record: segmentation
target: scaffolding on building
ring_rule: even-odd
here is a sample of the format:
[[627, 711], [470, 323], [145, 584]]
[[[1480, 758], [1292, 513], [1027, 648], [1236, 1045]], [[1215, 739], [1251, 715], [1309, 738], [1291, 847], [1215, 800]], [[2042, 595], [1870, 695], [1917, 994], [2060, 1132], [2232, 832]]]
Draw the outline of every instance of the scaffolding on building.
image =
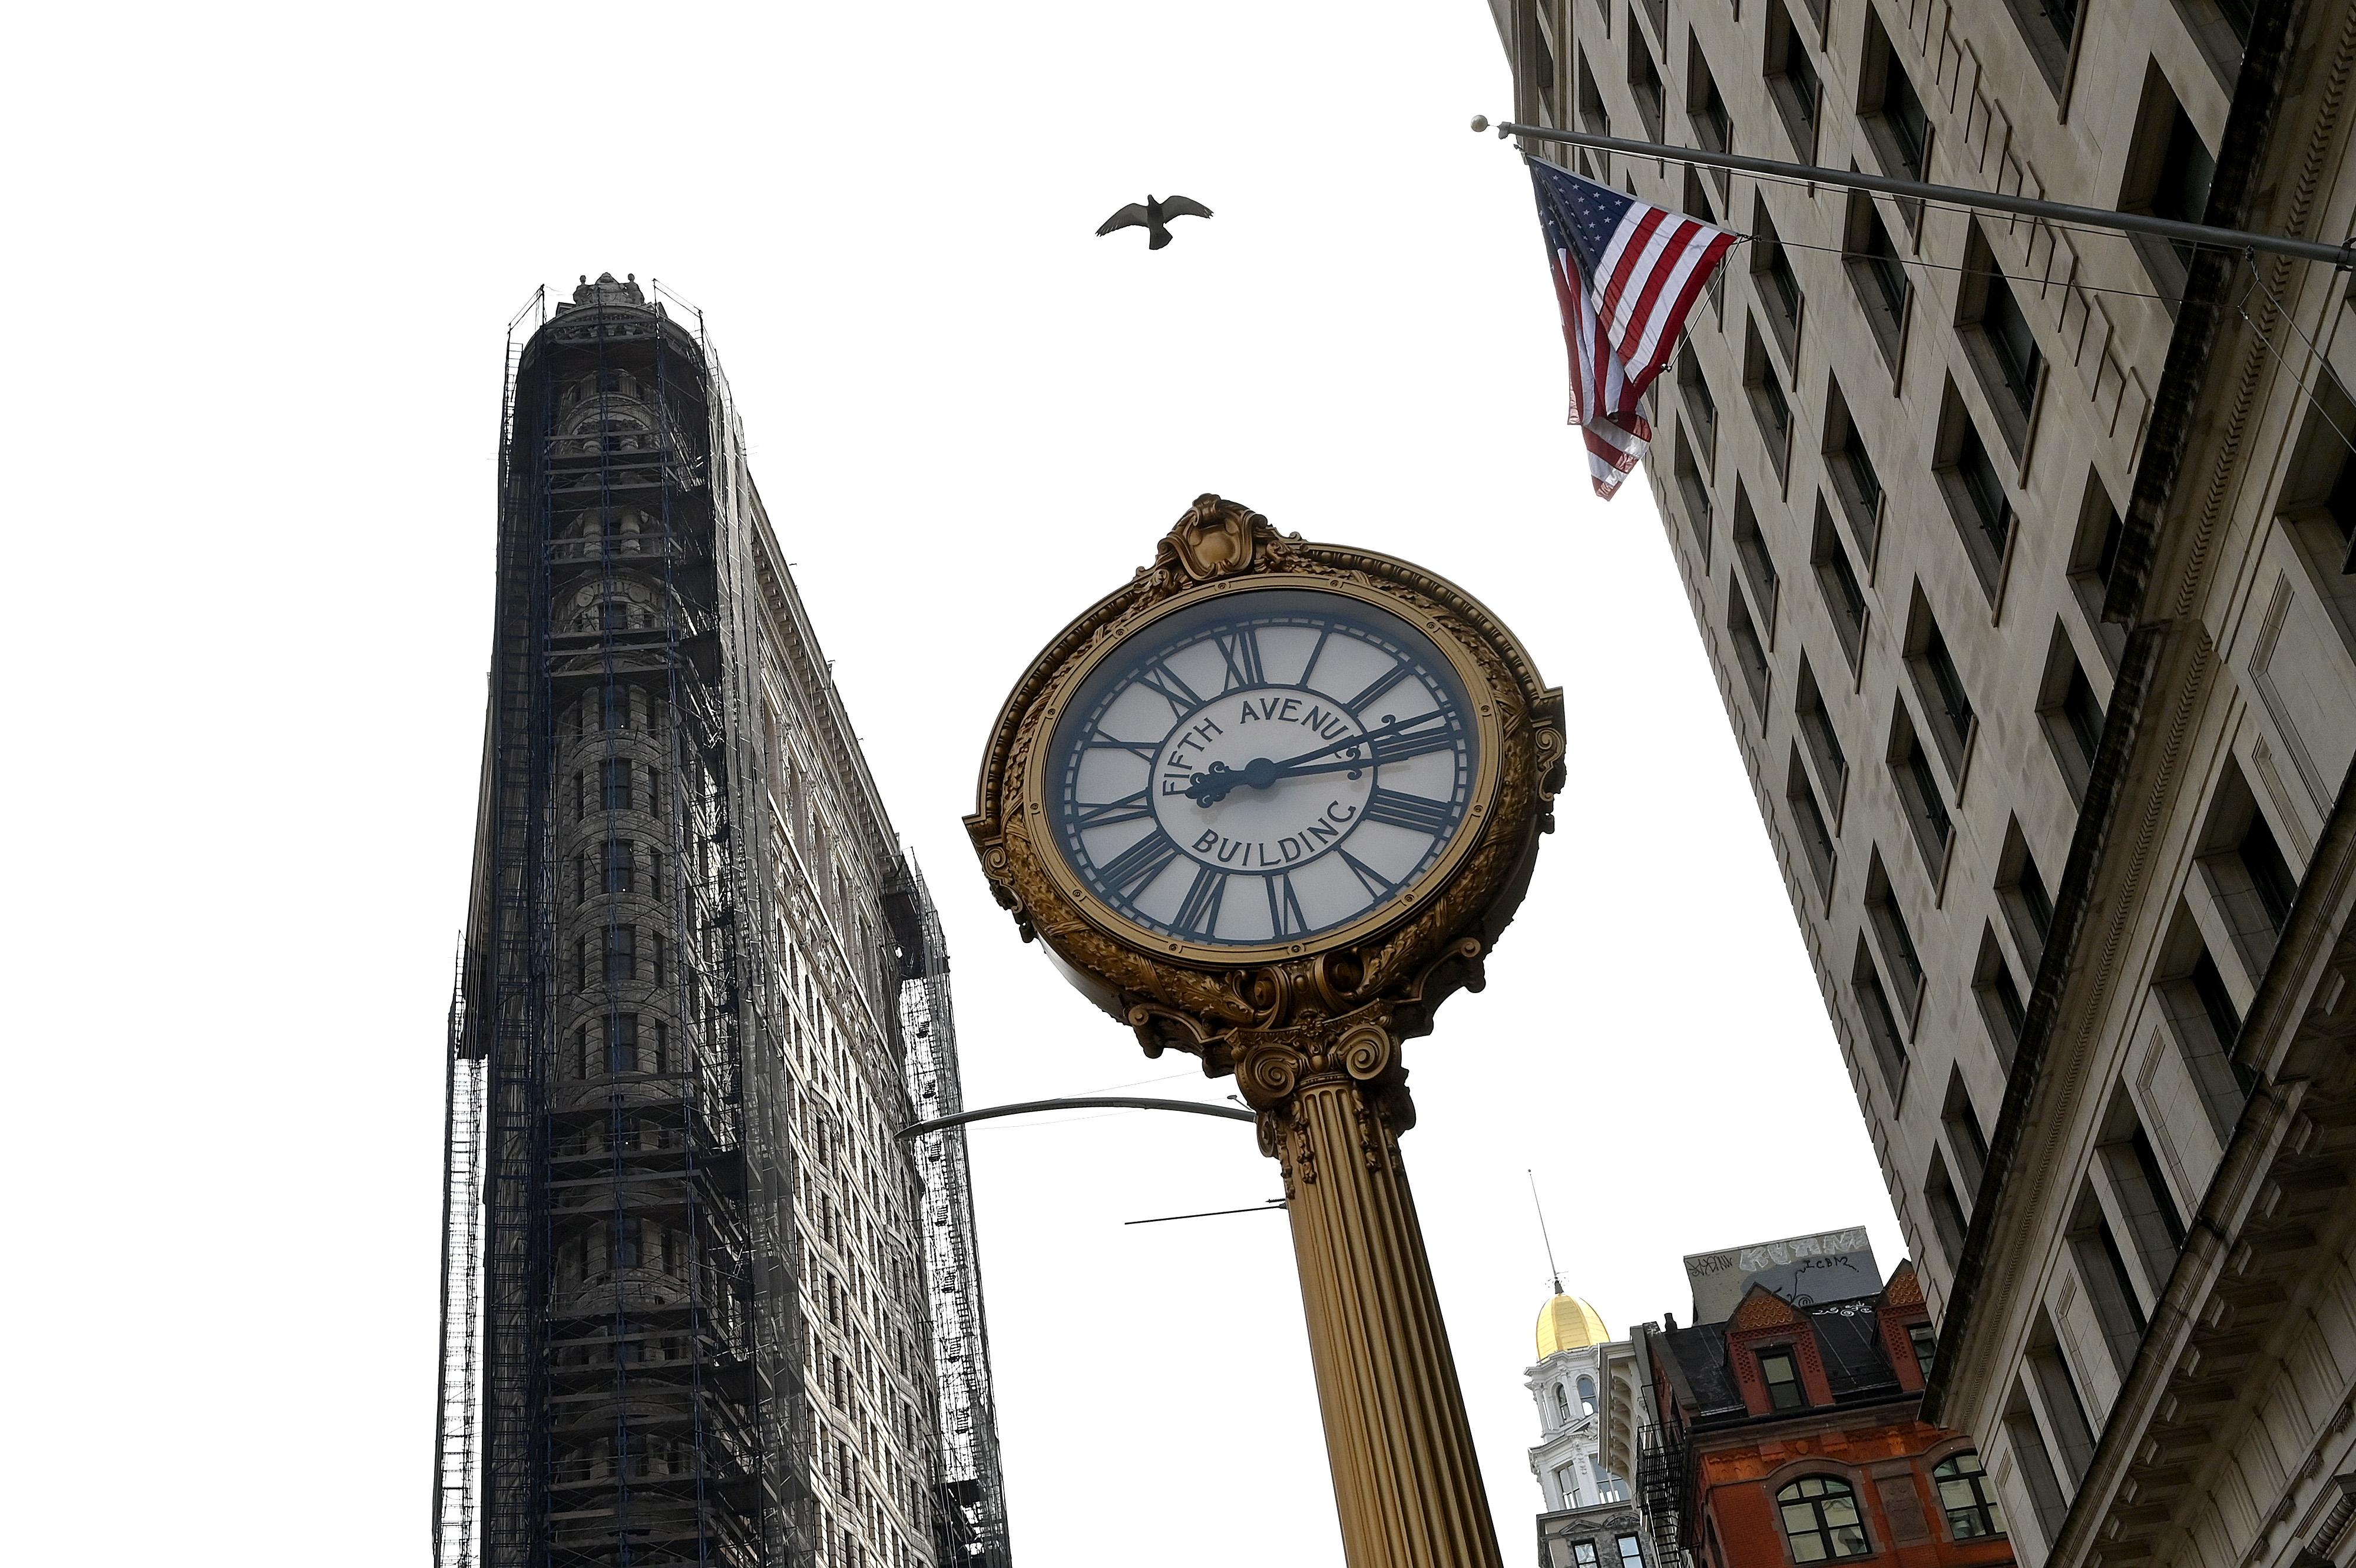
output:
[[[755, 660], [742, 599], [750, 549], [741, 433], [705, 339], [607, 277], [549, 315], [540, 295], [510, 328], [501, 422], [498, 602], [475, 881], [450, 1043], [442, 1364], [434, 1524], [436, 1568], [581, 1568], [691, 1562], [765, 1568], [809, 1559], [807, 1466], [800, 1456], [801, 1356], [780, 1028], [759, 919], [737, 919], [766, 884], [759, 832], [746, 832], [759, 758], [744, 694]], [[590, 834], [603, 865], [591, 882]]]
[[[433, 1530], [434, 1568], [601, 1568], [694, 1563], [738, 1568], [800, 1568], [819, 1558], [785, 1007], [770, 918], [774, 886], [760, 715], [759, 520], [736, 413], [700, 312], [657, 285], [653, 300], [606, 275], [553, 308], [541, 290], [509, 325], [502, 393], [495, 628], [473, 885], [446, 1039], [444, 1211]], [[962, 1131], [916, 1146], [939, 1434], [930, 1461], [936, 1557], [944, 1565], [1008, 1568], [1006, 1520]], [[923, 879], [902, 857], [886, 895], [887, 951], [877, 955], [900, 1050], [883, 1075], [903, 1119], [959, 1104], [946, 950]]]
[[[936, 1476], [935, 1534], [939, 1561], [947, 1568], [1011, 1568], [1011, 1552], [965, 1130], [960, 1125], [923, 1135], [914, 1142], [922, 1181], [924, 1247], [929, 1291], [940, 1446]], [[954, 1115], [963, 1109], [946, 949], [939, 917], [912, 859], [885, 905], [901, 953], [900, 1022], [913, 1120]]]

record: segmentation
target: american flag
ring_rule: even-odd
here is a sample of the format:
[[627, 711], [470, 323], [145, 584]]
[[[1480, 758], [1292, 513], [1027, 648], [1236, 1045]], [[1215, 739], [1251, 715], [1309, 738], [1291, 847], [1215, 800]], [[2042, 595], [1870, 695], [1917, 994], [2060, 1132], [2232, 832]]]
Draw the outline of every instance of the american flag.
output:
[[1638, 407], [1644, 392], [1665, 369], [1690, 310], [1737, 235], [1636, 199], [1542, 160], [1528, 159], [1571, 362], [1569, 423], [1583, 427], [1594, 489], [1608, 500], [1648, 449], [1653, 429]]

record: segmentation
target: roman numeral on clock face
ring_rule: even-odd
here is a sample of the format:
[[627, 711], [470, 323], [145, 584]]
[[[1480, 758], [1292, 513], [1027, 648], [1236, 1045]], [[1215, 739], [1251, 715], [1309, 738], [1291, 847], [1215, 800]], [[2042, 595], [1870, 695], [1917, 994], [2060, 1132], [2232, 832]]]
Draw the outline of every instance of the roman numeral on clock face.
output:
[[1166, 665], [1157, 664], [1146, 668], [1139, 676], [1140, 683], [1162, 696], [1171, 706], [1175, 715], [1183, 716], [1202, 705], [1204, 700], [1180, 677]]
[[1210, 866], [1200, 866], [1180, 907], [1173, 923], [1175, 929], [1208, 937], [1215, 925], [1227, 875]]
[[1157, 828], [1100, 867], [1100, 875], [1105, 885], [1123, 897], [1131, 897], [1151, 883], [1179, 853], [1177, 845]]
[[1107, 826], [1146, 818], [1152, 815], [1149, 790], [1141, 789], [1117, 800], [1095, 804], [1080, 804], [1074, 807], [1074, 825], [1080, 830]]
[[1091, 749], [1118, 749], [1129, 752], [1149, 762], [1154, 761], [1159, 753], [1159, 741], [1130, 741], [1117, 739], [1098, 729], [1085, 744]]
[[1226, 662], [1226, 691], [1231, 691], [1258, 686], [1265, 683], [1263, 661], [1255, 628], [1243, 628], [1231, 634], [1214, 634], [1214, 640]]
[[1361, 715], [1366, 709], [1407, 678], [1410, 671], [1408, 663], [1401, 660], [1355, 696], [1343, 700], [1342, 705], [1355, 716]]
[[1306, 934], [1309, 926], [1289, 874], [1280, 873], [1264, 876], [1269, 902], [1272, 933], [1278, 939]]
[[1376, 736], [1366, 745], [1376, 766], [1455, 746], [1458, 736], [1442, 714], [1428, 715], [1428, 721], [1414, 721], [1424, 726]]
[[1360, 812], [1364, 821], [1386, 823], [1426, 834], [1437, 834], [1445, 831], [1453, 818], [1452, 803], [1376, 787]]
[[1334, 852], [1346, 865], [1366, 892], [1373, 897], [1379, 898], [1388, 895], [1396, 885], [1343, 848], [1337, 848]]

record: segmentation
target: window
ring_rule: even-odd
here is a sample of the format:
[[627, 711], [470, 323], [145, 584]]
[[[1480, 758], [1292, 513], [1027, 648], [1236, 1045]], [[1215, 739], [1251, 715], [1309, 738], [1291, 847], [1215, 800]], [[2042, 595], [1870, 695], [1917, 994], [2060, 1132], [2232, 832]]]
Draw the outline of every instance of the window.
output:
[[1595, 1545], [1592, 1541], [1584, 1540], [1573, 1543], [1572, 1550], [1575, 1568], [1598, 1568], [1599, 1560]]
[[2057, 622], [2049, 653], [2047, 670], [2040, 693], [2039, 714], [2055, 757], [2075, 800], [2083, 803], [2106, 718], [2063, 629]]
[[1977, 1112], [1958, 1065], [1951, 1065], [1948, 1086], [1941, 1112], [1941, 1125], [1957, 1164], [1957, 1173], [1966, 1190], [1976, 1191], [1987, 1165], [1988, 1149]]
[[1836, 875], [1837, 850], [1837, 843], [1795, 748], [1791, 756], [1786, 784], [1786, 799], [1820, 896], [1828, 897]]
[[2096, 1434], [2075, 1375], [2061, 1348], [2049, 1313], [2041, 1306], [2038, 1309], [2025, 1365], [2034, 1389], [2042, 1396], [2044, 1414], [2061, 1467], [2073, 1491], [2083, 1480], [2095, 1445]]
[[1910, 1019], [1918, 1009], [1925, 985], [1925, 973], [1909, 928], [1896, 902], [1895, 894], [1877, 852], [1869, 864], [1866, 898], [1868, 923], [1879, 946], [1881, 957], [1894, 993]]
[[[1591, 134], [1608, 136], [1612, 134], [1611, 123], [1593, 73], [1582, 50], [1579, 55], [1577, 70], [1577, 89], [1580, 121], [1582, 128]], [[1597, 173], [1607, 181], [1610, 175], [1610, 157], [1608, 153], [1596, 153]]]
[[1766, 50], [1765, 71], [1771, 94], [1803, 162], [1815, 160], [1822, 87], [1805, 44], [1781, 0], [1769, 0], [1766, 22]]
[[1642, 1568], [1644, 1561], [1639, 1538], [1632, 1534], [1622, 1534], [1616, 1537], [1619, 1563], [1625, 1568]]
[[1866, 596], [1845, 542], [1841, 540], [1820, 497], [1811, 558], [1836, 631], [1853, 671], [1861, 660], [1869, 610]]
[[1953, 835], [1952, 818], [1945, 804], [1943, 787], [1914, 729], [1910, 714], [1901, 703], [1894, 716], [1889, 759], [1891, 776], [1912, 828], [1926, 870], [1935, 884], [1944, 877], [1947, 851]]
[[1792, 411], [1781, 381], [1767, 355], [1754, 322], [1746, 328], [1745, 384], [1772, 463], [1780, 478], [1787, 471], [1790, 456], [1793, 426]]
[[1927, 1322], [1910, 1325], [1907, 1330], [1910, 1345], [1921, 1375], [1927, 1381], [1935, 1360], [1936, 1333]]
[[635, 1014], [608, 1015], [604, 1021], [606, 1072], [610, 1074], [634, 1073], [640, 1070], [638, 1052], [638, 1018]]
[[1757, 1359], [1772, 1411], [1784, 1411], [1805, 1408], [1809, 1403], [1790, 1348], [1759, 1350]]
[[1684, 502], [1688, 525], [1696, 540], [1704, 571], [1708, 570], [1710, 555], [1710, 538], [1713, 504], [1708, 487], [1694, 458], [1693, 446], [1683, 427], [1676, 435], [1673, 461], [1673, 472], [1678, 492]]
[[1946, 1458], [1934, 1467], [1933, 1476], [1952, 1538], [1959, 1541], [2005, 1535], [2001, 1510], [1987, 1484], [1977, 1452], [1967, 1450]]
[[[1918, 181], [1929, 181], [1929, 153], [1933, 133], [1926, 109], [1876, 12], [1868, 7], [1859, 111], [1869, 140], [1874, 145], [1885, 173]], [[1899, 210], [1909, 229], [1919, 233], [1922, 209], [1920, 200], [1900, 200]]]
[[1944, 1153], [1934, 1144], [1927, 1160], [1922, 1193], [1952, 1269], [1959, 1265], [1968, 1230], [1968, 1212], [1955, 1187]]
[[[1719, 154], [1732, 150], [1735, 134], [1734, 125], [1697, 39], [1688, 35], [1687, 59], [1688, 92], [1687, 107], [1700, 146]], [[1728, 172], [1711, 171], [1722, 198], [1728, 194], [1730, 181]]]
[[1719, 410], [1695, 359], [1688, 341], [1680, 347], [1675, 376], [1688, 412], [1688, 423], [1692, 427], [1706, 466], [1714, 467], [1716, 440], [1719, 424]]
[[2291, 910], [2299, 885], [2299, 878], [2290, 868], [2263, 811], [2253, 800], [2249, 804], [2247, 821], [2233, 848], [2248, 880], [2252, 893], [2272, 928], [2278, 933]]
[[1860, 933], [1851, 970], [1851, 986], [1857, 1007], [1890, 1092], [1894, 1100], [1901, 1091], [1908, 1065], [1905, 1038], [1873, 962], [1865, 937]]
[[601, 793], [601, 810], [609, 811], [632, 809], [631, 765], [626, 758], [605, 758], [600, 762]]
[[1957, 324], [1964, 336], [1966, 353], [1995, 411], [2007, 443], [2016, 456], [2025, 448], [2027, 430], [2044, 362], [2035, 335], [1980, 226], [1974, 221], [1967, 231], [1964, 274], [1960, 280]]
[[1975, 974], [1974, 988], [2000, 1059], [2009, 1066], [2017, 1052], [2025, 1024], [2025, 1003], [2021, 989], [1997, 941], [1992, 926], [1985, 927]]
[[1994, 603], [2015, 520], [2004, 479], [1951, 380], [1945, 389], [1935, 462], [1958, 536], [1990, 602]]
[[2054, 914], [2050, 893], [2016, 817], [2009, 824], [1998, 865], [1997, 888], [2019, 947], [2032, 965], [2040, 961], [2044, 945], [2049, 940]]
[[[2185, 113], [2156, 59], [2147, 66], [2118, 206], [2120, 209], [2195, 223], [2203, 221], [2215, 167], [2213, 156]], [[2194, 249], [2185, 242], [2137, 235], [2133, 240], [2161, 295], [2181, 295]]]
[[1806, 1477], [1779, 1490], [1775, 1498], [1794, 1561], [1801, 1563], [1826, 1562], [1866, 1555], [1869, 1548], [1851, 1486], [1840, 1477]]
[[1832, 814], [1837, 817], [1843, 811], [1847, 768], [1844, 751], [1805, 655], [1802, 657], [1794, 695], [1794, 712], [1798, 728], [1828, 797]]
[[1913, 590], [1910, 618], [1907, 660], [1931, 729], [1951, 774], [1960, 776], [1965, 750], [1974, 733], [1975, 714], [1959, 671], [1920, 585]]
[[1738, 477], [1734, 510], [1733, 537], [1738, 561], [1760, 620], [1772, 631], [1776, 620], [1780, 579], [1743, 486]]
[[2062, 1487], [2051, 1455], [2027, 1395], [2025, 1380], [2017, 1380], [2002, 1420], [2008, 1444], [2017, 1459], [2040, 1526], [2049, 1541], [2056, 1536], [2068, 1511], [2069, 1498]]
[[2099, 474], [2089, 468], [2068, 570], [2072, 591], [2114, 670], [2124, 650], [2126, 635], [2122, 625], [2104, 619], [2104, 607], [2117, 566], [2124, 538], [2124, 522]]
[[1771, 671], [1768, 657], [1740, 589], [1730, 582], [1727, 591], [1727, 625], [1734, 654], [1734, 660], [1762, 727], [1767, 720]]
[[1578, 1379], [1579, 1402], [1582, 1414], [1593, 1414], [1596, 1407], [1596, 1386], [1591, 1377], [1582, 1376]]
[[1795, 365], [1804, 304], [1804, 293], [1762, 196], [1754, 195], [1751, 230], [1751, 269], [1754, 289], [1764, 306], [1768, 323], [1786, 363]]
[[603, 979], [606, 984], [627, 983], [636, 977], [636, 928], [625, 925], [616, 925], [605, 928], [603, 949]]
[[1663, 111], [1665, 94], [1660, 73], [1640, 29], [1628, 29], [1629, 49], [1628, 81], [1650, 140], [1660, 143], [1664, 132]]
[[1852, 533], [1869, 558], [1875, 553], [1883, 506], [1883, 486], [1836, 376], [1827, 373], [1825, 451], [1833, 489], [1848, 518]]
[[1901, 257], [1870, 196], [1857, 191], [1849, 200], [1845, 243], [1845, 263], [1851, 283], [1887, 359], [1893, 368], [1898, 364], [1911, 303], [1911, 282]]
[[2097, 1319], [2115, 1374], [2124, 1376], [2133, 1362], [2148, 1321], [2138, 1289], [2093, 1179], [2083, 1180], [2065, 1240]]
[[2081, 0], [2008, 0], [2029, 50], [2051, 90], [2059, 96], [2062, 89], [2074, 40]]
[[1571, 1418], [1569, 1396], [1564, 1385], [1556, 1384], [1553, 1391], [1557, 1425], [1568, 1425]]
[[608, 840], [604, 843], [602, 854], [602, 890], [609, 895], [633, 891], [633, 845], [627, 842]]
[[[599, 689], [600, 719], [599, 727], [604, 730], [626, 730], [629, 727], [629, 703], [627, 688], [620, 685], [606, 685]], [[613, 607], [609, 600], [607, 608]]]

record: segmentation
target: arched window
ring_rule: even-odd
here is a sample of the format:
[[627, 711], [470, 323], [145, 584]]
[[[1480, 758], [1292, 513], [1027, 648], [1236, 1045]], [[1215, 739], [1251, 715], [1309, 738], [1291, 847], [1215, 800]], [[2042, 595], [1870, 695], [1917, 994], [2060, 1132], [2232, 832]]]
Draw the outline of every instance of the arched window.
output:
[[1558, 1383], [1552, 1388], [1558, 1425], [1568, 1424], [1571, 1417], [1568, 1393], [1564, 1386]]
[[1952, 1538], [1962, 1541], [2006, 1534], [2001, 1509], [1987, 1486], [1979, 1455], [1967, 1449], [1952, 1455], [1934, 1467], [1933, 1475]]
[[1836, 1561], [1868, 1555], [1869, 1548], [1853, 1489], [1846, 1480], [1831, 1476], [1810, 1476], [1788, 1485], [1776, 1493], [1779, 1511], [1795, 1562], [1804, 1563]]
[[1578, 1380], [1578, 1392], [1582, 1413], [1592, 1414], [1596, 1407], [1596, 1385], [1591, 1378], [1582, 1375]]

